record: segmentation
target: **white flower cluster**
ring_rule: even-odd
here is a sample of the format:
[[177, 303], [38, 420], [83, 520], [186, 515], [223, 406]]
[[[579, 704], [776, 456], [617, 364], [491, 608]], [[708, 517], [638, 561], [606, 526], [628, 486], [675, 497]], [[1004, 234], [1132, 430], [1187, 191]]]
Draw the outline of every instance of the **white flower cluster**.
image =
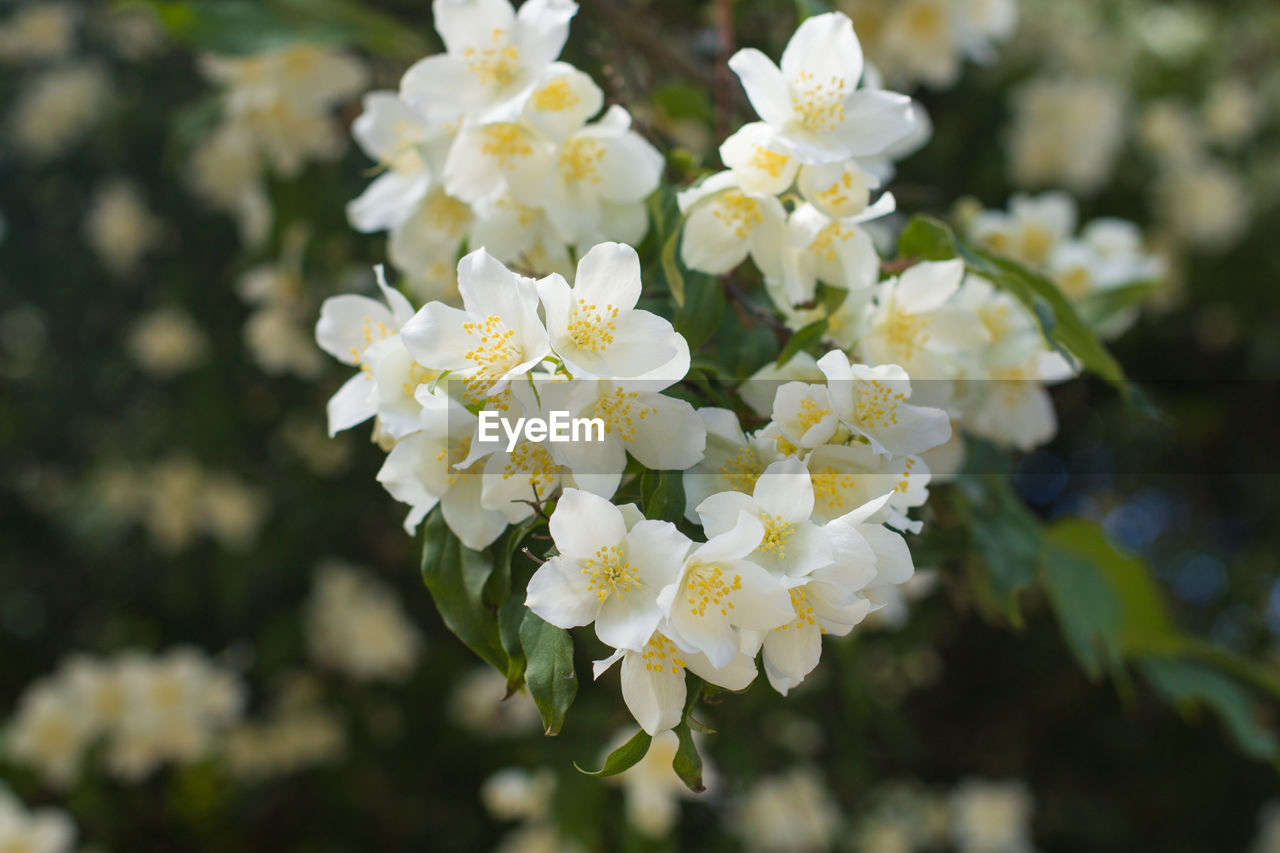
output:
[[869, 58], [894, 86], [909, 87], [921, 83], [935, 89], [947, 88], [957, 83], [964, 60], [985, 64], [994, 60], [995, 45], [1012, 36], [1018, 17], [1017, 0], [843, 0], [836, 5], [850, 17], [861, 36]]
[[11, 142], [17, 151], [35, 161], [48, 161], [61, 156], [86, 134], [103, 116], [113, 95], [112, 81], [101, 65], [87, 61], [69, 63], [40, 71], [37, 76], [24, 84], [9, 119]]
[[247, 484], [229, 472], [206, 471], [189, 458], [178, 456], [137, 467], [125, 464], [114, 464], [99, 471], [92, 486], [97, 500], [120, 523], [135, 523], [143, 527], [157, 550], [170, 553], [189, 547], [198, 536], [208, 536], [229, 550], [244, 551], [253, 543], [269, 509], [269, 500], [261, 490]]
[[74, 848], [76, 829], [69, 816], [61, 810], [49, 808], [29, 810], [0, 783], [0, 850], [22, 853], [70, 853]]
[[245, 242], [256, 243], [265, 237], [273, 216], [262, 178], [268, 169], [283, 177], [294, 177], [308, 162], [333, 160], [345, 149], [345, 139], [330, 115], [335, 106], [365, 88], [368, 71], [357, 58], [312, 44], [300, 43], [244, 57], [205, 56], [200, 67], [207, 79], [224, 88], [222, 122], [191, 152], [190, 179], [193, 190], [212, 206], [236, 216]]
[[[564, 483], [611, 497], [620, 484], [628, 453], [651, 470], [685, 470], [701, 458], [706, 436], [703, 424], [689, 403], [659, 393], [685, 375], [689, 365], [688, 345], [667, 320], [635, 307], [641, 291], [640, 264], [633, 248], [607, 242], [591, 248], [579, 262], [574, 286], [555, 273], [537, 281], [513, 273], [482, 248], [464, 257], [457, 269], [463, 309], [432, 301], [415, 313], [406, 298], [380, 280], [386, 303], [351, 294], [326, 300], [316, 332], [320, 346], [338, 359], [361, 368], [329, 401], [329, 425], [333, 433], [377, 416], [377, 434], [390, 453], [377, 477], [394, 497], [412, 507], [405, 526], [412, 531], [437, 503], [450, 529], [470, 548], [481, 549], [534, 513], [528, 501], [547, 499]], [[499, 412], [509, 421], [567, 411], [577, 418], [599, 418], [604, 424], [603, 441], [548, 444], [522, 437], [517, 441], [482, 441], [477, 409]]]
[[1016, 184], [1023, 187], [1061, 186], [1081, 195], [1091, 195], [1101, 190], [1112, 176], [1116, 159], [1125, 140], [1127, 105], [1122, 91], [1106, 80], [1050, 76], [1031, 79], [1012, 94], [1013, 121], [1008, 133], [1009, 171]]
[[892, 170], [891, 161], [917, 145], [926, 120], [908, 97], [866, 86], [861, 48], [848, 16], [830, 13], [805, 19], [791, 39], [778, 66], [756, 49], [742, 49], [728, 61], [762, 120], [745, 125], [723, 142], [719, 154], [727, 167], [677, 197], [685, 220], [681, 246], [682, 261], [691, 269], [717, 275], [731, 271], [749, 257], [763, 274], [769, 294], [782, 311], [814, 300], [819, 281], [854, 292], [872, 287], [878, 277], [879, 261], [870, 236], [860, 224], [893, 212], [896, 202], [887, 191], [872, 203], [871, 197]]
[[262, 263], [246, 271], [236, 283], [236, 294], [252, 309], [243, 326], [244, 342], [254, 360], [265, 373], [274, 376], [290, 374], [306, 379], [316, 378], [323, 369], [324, 358], [316, 351], [307, 327], [315, 310], [315, 301], [309, 297], [302, 278], [302, 259], [307, 239], [306, 229], [292, 226], [284, 236], [281, 257], [275, 261]]
[[1097, 218], [1084, 224], [1077, 235], [1078, 211], [1075, 201], [1063, 192], [1048, 192], [1035, 196], [1016, 194], [1011, 197], [1007, 210], [985, 210], [972, 217], [967, 225], [968, 234], [979, 243], [1050, 277], [1088, 320], [1097, 320], [1099, 333], [1112, 338], [1127, 329], [1137, 317], [1136, 307], [1106, 318], [1090, 316], [1089, 299], [1127, 285], [1150, 284], [1162, 279], [1168, 272], [1164, 258], [1146, 248], [1141, 229], [1132, 222], [1110, 217]]
[[67, 786], [77, 778], [87, 754], [101, 742], [107, 766], [112, 775], [131, 781], [141, 780], [165, 762], [185, 763], [199, 759], [210, 751], [220, 733], [240, 717], [245, 691], [239, 677], [193, 649], [177, 648], [157, 657], [129, 651], [104, 660], [78, 656], [67, 660], [56, 673], [27, 686], [3, 735], [4, 753], [10, 760], [37, 768], [50, 786]]
[[629, 112], [616, 104], [597, 117], [605, 96], [587, 74], [558, 59], [577, 5], [570, 0], [527, 0], [516, 13], [506, 0], [434, 0], [434, 20], [447, 52], [420, 60], [405, 73], [398, 91], [370, 92], [352, 130], [359, 144], [383, 171], [347, 209], [352, 226], [363, 232], [389, 231], [388, 255], [423, 299], [452, 297], [456, 260], [464, 241], [473, 249], [483, 246], [498, 260], [534, 274], [572, 273], [571, 250], [579, 256], [599, 241], [640, 242], [649, 227], [644, 201], [657, 187], [664, 160], [655, 149], [632, 129]]
[[319, 567], [308, 608], [307, 634], [312, 656], [317, 663], [358, 680], [404, 681], [409, 677], [421, 654], [422, 637], [404, 612], [394, 591], [370, 576], [342, 563], [333, 561]]

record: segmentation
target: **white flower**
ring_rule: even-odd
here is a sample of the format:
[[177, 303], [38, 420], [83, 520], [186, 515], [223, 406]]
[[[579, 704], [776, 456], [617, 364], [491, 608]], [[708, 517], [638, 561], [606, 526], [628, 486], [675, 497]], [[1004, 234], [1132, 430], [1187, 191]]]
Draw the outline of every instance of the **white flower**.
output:
[[482, 248], [466, 255], [458, 265], [459, 290], [464, 306], [461, 310], [436, 302], [427, 304], [405, 324], [401, 334], [406, 345], [418, 363], [433, 369], [450, 372], [451, 377], [464, 380], [469, 394], [476, 398], [501, 391], [510, 380], [526, 373], [550, 354], [549, 337], [538, 316], [538, 299], [533, 280], [514, 274]]
[[129, 331], [126, 347], [130, 355], [142, 370], [156, 377], [165, 378], [176, 375], [197, 366], [207, 357], [208, 343], [203, 332], [186, 312], [174, 307], [163, 307], [141, 316]]
[[507, 767], [496, 772], [483, 783], [480, 790], [480, 799], [489, 813], [498, 820], [541, 820], [549, 814], [551, 797], [555, 786], [555, 775], [550, 769], [544, 768], [533, 773], [517, 767]]
[[11, 142], [20, 153], [37, 160], [50, 160], [62, 154], [100, 120], [112, 96], [111, 81], [100, 66], [86, 63], [59, 66], [44, 72], [22, 88], [11, 117], [12, 134]]
[[608, 658], [594, 662], [593, 669], [595, 679], [621, 659], [621, 683], [624, 702], [640, 726], [651, 736], [671, 729], [680, 723], [687, 695], [685, 669], [714, 685], [733, 691], [745, 689], [756, 677], [756, 668], [752, 655], [740, 653], [725, 667], [717, 668], [700, 652], [684, 652], [669, 638], [656, 630], [639, 649], [620, 648]]
[[378, 284], [386, 304], [364, 296], [348, 294], [327, 298], [323, 304], [315, 333], [318, 346], [343, 363], [359, 367], [360, 371], [346, 382], [327, 403], [330, 435], [361, 423], [374, 415], [378, 406], [377, 390], [370, 357], [373, 350], [385, 341], [390, 342], [382, 347], [384, 353], [395, 347], [403, 348], [399, 341], [399, 332], [413, 315], [412, 306], [404, 296], [388, 285], [379, 266], [376, 270]]
[[800, 204], [789, 216], [787, 234], [781, 257], [780, 274], [762, 267], [770, 295], [777, 304], [784, 306], [800, 305], [814, 300], [818, 281], [856, 293], [874, 285], [879, 275], [879, 258], [869, 233], [859, 223], [890, 213], [895, 203], [893, 195], [886, 194], [874, 204], [853, 217], [834, 220], [809, 203]]
[[730, 68], [738, 75], [757, 114], [778, 133], [778, 139], [803, 163], [820, 164], [852, 157], [870, 157], [881, 153], [913, 130], [913, 118], [908, 97], [882, 91], [856, 87], [863, 75], [862, 51], [848, 16], [838, 13], [828, 13], [807, 18], [799, 27], [784, 50], [780, 68], [759, 51], [749, 48], [738, 51], [729, 61]]
[[321, 664], [360, 680], [402, 682], [408, 678], [419, 657], [421, 645], [420, 634], [405, 614], [394, 591], [371, 577], [343, 564], [334, 562], [318, 569], [308, 607], [307, 635], [312, 656]]
[[[932, 380], [930, 388], [958, 374], [963, 357], [986, 343], [986, 334], [981, 322], [962, 306], [950, 303], [964, 276], [964, 264], [960, 259], [920, 263], [878, 285], [875, 306], [869, 310], [864, 331], [858, 342], [858, 351], [862, 359], [872, 364], [898, 364], [915, 380]], [[943, 388], [926, 396], [933, 400], [945, 400], [948, 395]]]
[[553, 162], [542, 181], [526, 187], [513, 183], [513, 190], [527, 202], [540, 204], [565, 241], [578, 244], [597, 234], [606, 206], [639, 205], [657, 188], [664, 162], [660, 153], [642, 137], [630, 129], [631, 117], [624, 108], [614, 105], [598, 121], [573, 132], [555, 149]]
[[815, 853], [829, 849], [834, 842], [840, 823], [840, 811], [816, 770], [798, 766], [783, 775], [764, 778], [754, 783], [735, 810], [740, 835], [750, 851], [766, 851], [787, 850], [796, 853]]
[[745, 403], [759, 416], [763, 418], [770, 417], [778, 388], [786, 382], [794, 380], [811, 383], [823, 383], [825, 379], [814, 358], [804, 351], [796, 354], [782, 365], [770, 362], [759, 369], [739, 387], [738, 392]]
[[79, 10], [69, 4], [58, 2], [39, 2], [20, 7], [0, 25], [0, 61], [14, 63], [66, 59], [75, 47], [77, 25], [80, 17]]
[[575, 476], [590, 475], [618, 477], [625, 467], [627, 453], [650, 470], [685, 470], [700, 462], [705, 448], [706, 434], [704, 423], [688, 402], [660, 393], [671, 381], [585, 379], [541, 385], [541, 392], [545, 408], [568, 412], [571, 418], [599, 419], [603, 424], [603, 440], [571, 441], [551, 445], [551, 454], [572, 470]]
[[466, 116], [480, 122], [513, 121], [519, 116], [546, 69], [556, 60], [567, 37], [569, 22], [579, 7], [570, 0], [529, 0], [516, 13], [507, 0], [434, 0], [432, 8], [435, 25], [448, 53], [424, 58], [409, 69], [401, 83], [401, 94], [430, 120], [449, 119]]
[[632, 247], [617, 243], [602, 243], [589, 250], [579, 261], [573, 287], [555, 273], [537, 282], [537, 289], [543, 305], [552, 349], [575, 377], [663, 379], [672, 382], [682, 379], [689, 370], [689, 346], [666, 319], [635, 307], [642, 289], [640, 260]]
[[1031, 853], [1030, 824], [1033, 799], [1025, 784], [1019, 781], [997, 782], [971, 778], [960, 784], [951, 794], [952, 838], [958, 849], [967, 853]]
[[11, 851], [18, 853], [72, 853], [76, 833], [74, 824], [66, 813], [57, 809], [47, 808], [28, 810], [0, 783], [0, 850]]
[[1124, 140], [1126, 110], [1123, 93], [1114, 83], [1102, 80], [1082, 80], [1035, 78], [1013, 93], [1013, 124], [1008, 133], [1009, 169], [1014, 180], [1019, 186], [1059, 185], [1079, 194], [1091, 194], [1102, 188], [1111, 175], [1116, 157]]
[[155, 248], [161, 236], [161, 222], [148, 210], [137, 186], [129, 181], [116, 180], [100, 188], [95, 194], [85, 221], [85, 234], [90, 245], [112, 276], [128, 277], [134, 274], [142, 257]]
[[1042, 269], [1059, 246], [1071, 238], [1077, 223], [1077, 206], [1071, 196], [1061, 192], [1047, 192], [1039, 195], [1015, 194], [1010, 199], [1007, 214], [1003, 211], [983, 211], [969, 227], [971, 236], [991, 250], [1008, 256], [1035, 269]]
[[789, 441], [798, 448], [811, 449], [827, 443], [834, 435], [839, 422], [826, 388], [822, 385], [810, 384], [796, 381], [787, 383], [778, 388], [774, 401], [772, 423], [777, 425]]
[[778, 271], [780, 253], [786, 234], [787, 214], [779, 201], [771, 194], [751, 192], [740, 186], [733, 172], [721, 172], [707, 178], [697, 185], [678, 194], [677, 198], [680, 209], [686, 216], [681, 239], [681, 258], [688, 268], [716, 275], [726, 273], [750, 256], [762, 271]]
[[754, 122], [745, 125], [725, 140], [719, 150], [722, 160], [742, 189], [755, 194], [778, 195], [786, 191], [795, 180], [801, 165], [775, 129], [765, 122]]
[[396, 226], [409, 217], [432, 184], [432, 159], [428, 152], [439, 145], [442, 137], [446, 145], [451, 139], [442, 126], [432, 126], [393, 92], [380, 91], [368, 93], [363, 100], [364, 112], [352, 123], [352, 134], [361, 148], [385, 170], [347, 208], [348, 217], [353, 227], [362, 232], [380, 231]]
[[660, 592], [657, 603], [668, 612], [668, 636], [685, 651], [704, 654], [713, 666], [719, 668], [729, 666], [741, 652], [737, 630], [768, 631], [788, 621], [792, 615], [787, 589], [781, 579], [746, 559], [761, 543], [765, 532], [761, 522], [746, 512], [741, 512], [735, 527], [695, 547], [686, 558], [677, 579]]
[[823, 521], [828, 521], [841, 516], [880, 495], [891, 493], [888, 504], [893, 514], [890, 523], [901, 529], [918, 528], [918, 523], [909, 521], [906, 516], [910, 509], [924, 504], [927, 499], [930, 470], [923, 460], [915, 456], [886, 456], [876, 453], [869, 444], [854, 443], [847, 445], [825, 445], [816, 448], [805, 457], [815, 492], [814, 518]]
[[[770, 463], [778, 459], [776, 442], [746, 437], [736, 414], [726, 409], [705, 407], [697, 411], [705, 425], [707, 438], [704, 457], [693, 467], [684, 471], [683, 484], [686, 496], [686, 516], [690, 521], [698, 522], [696, 507], [704, 500], [714, 494], [727, 491], [750, 493], [759, 477]], [[773, 393], [773, 383], [764, 383], [769, 385], [769, 394]]]
[[[470, 549], [481, 550], [493, 542], [506, 528], [508, 521], [505, 509], [488, 509], [481, 504], [485, 481], [479, 469], [463, 464], [470, 457], [477, 419], [457, 401], [446, 396], [429, 393], [426, 387], [420, 387], [417, 393], [421, 407], [421, 430], [402, 438], [390, 451], [376, 477], [392, 496], [412, 507], [404, 522], [405, 531], [412, 533], [438, 502], [447, 526]], [[529, 492], [519, 496], [532, 498]]]
[[871, 367], [862, 364], [850, 365], [847, 356], [839, 350], [832, 350], [817, 361], [826, 378], [831, 399], [842, 422], [857, 434], [866, 438], [876, 452], [886, 455], [907, 455], [916, 454], [945, 442], [951, 434], [950, 422], [946, 412], [939, 409], [913, 405], [907, 402], [911, 396], [910, 381], [905, 371], [896, 365], [882, 365]]
[[751, 495], [736, 491], [715, 494], [700, 503], [696, 509], [708, 537], [714, 537], [732, 530], [739, 525], [740, 516], [744, 511], [763, 526], [763, 536], [758, 546], [744, 557], [781, 577], [803, 577], [832, 561], [831, 546], [819, 527], [810, 520], [814, 502], [812, 483], [802, 460], [792, 458], [778, 461], [770, 465], [756, 482]]
[[602, 497], [576, 489], [565, 489], [552, 515], [549, 528], [559, 554], [540, 566], [530, 581], [525, 605], [546, 621], [565, 629], [594, 623], [600, 641], [615, 648], [640, 651], [649, 643], [664, 614], [657, 601], [661, 589], [673, 581], [691, 542], [670, 523], [644, 519], [629, 525], [622, 510]]
[[76, 779], [86, 750], [97, 733], [96, 721], [75, 695], [59, 682], [46, 679], [30, 685], [23, 694], [5, 734], [4, 753], [19, 762], [37, 767], [48, 784], [64, 788]]

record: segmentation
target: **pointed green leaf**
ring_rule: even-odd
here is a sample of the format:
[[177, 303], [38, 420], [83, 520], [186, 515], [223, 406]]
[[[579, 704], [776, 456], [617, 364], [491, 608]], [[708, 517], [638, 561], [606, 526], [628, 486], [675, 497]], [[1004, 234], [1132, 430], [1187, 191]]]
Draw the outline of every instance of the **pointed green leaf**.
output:
[[424, 581], [446, 626], [480, 657], [503, 673], [507, 671], [507, 659], [500, 640], [496, 613], [483, 603], [483, 588], [493, 568], [489, 555], [466, 548], [448, 528], [438, 507], [425, 519], [421, 572]]
[[809, 324], [794, 333], [787, 341], [777, 359], [778, 366], [784, 365], [793, 357], [800, 352], [819, 345], [828, 328], [829, 320], [824, 317]]
[[623, 772], [638, 763], [647, 753], [651, 743], [651, 737], [642, 728], [632, 738], [609, 754], [600, 770], [594, 771], [585, 770], [575, 762], [574, 766], [582, 773], [594, 776], [612, 776]]
[[677, 471], [655, 471], [646, 469], [641, 476], [641, 507], [647, 518], [677, 522], [683, 517], [685, 509], [685, 497], [682, 473]]
[[568, 632], [546, 622], [526, 609], [519, 631], [519, 637], [526, 658], [525, 681], [540, 713], [546, 735], [551, 736], [558, 734], [563, 726], [565, 715], [575, 698], [578, 685], [574, 664], [574, 643]]
[[912, 218], [899, 236], [898, 253], [902, 258], [915, 258], [928, 261], [944, 260], [956, 257], [957, 251], [951, 229], [941, 221], [930, 216], [918, 215]]
[[1245, 754], [1260, 760], [1275, 760], [1280, 750], [1276, 735], [1262, 724], [1255, 710], [1256, 703], [1253, 696], [1231, 678], [1209, 667], [1196, 663], [1165, 658], [1152, 658], [1140, 662], [1139, 668], [1153, 687], [1173, 703], [1184, 706], [1200, 703], [1212, 709], [1219, 717]]

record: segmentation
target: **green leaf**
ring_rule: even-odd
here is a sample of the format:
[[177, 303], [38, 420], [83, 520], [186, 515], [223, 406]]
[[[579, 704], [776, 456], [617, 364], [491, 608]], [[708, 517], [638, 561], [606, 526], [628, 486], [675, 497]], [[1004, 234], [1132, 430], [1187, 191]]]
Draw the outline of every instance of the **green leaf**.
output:
[[489, 555], [464, 547], [445, 524], [442, 513], [437, 506], [428, 516], [424, 524], [424, 540], [421, 572], [424, 581], [446, 626], [480, 657], [502, 672], [506, 672], [508, 663], [500, 640], [496, 613], [483, 603], [483, 590], [493, 566]]
[[563, 726], [565, 715], [575, 698], [578, 685], [574, 664], [574, 646], [572, 638], [567, 631], [547, 623], [532, 612], [526, 611], [518, 633], [527, 661], [525, 679], [530, 693], [540, 713], [546, 734], [550, 736], [558, 734]]
[[997, 607], [1015, 625], [1022, 625], [1017, 595], [1036, 581], [1043, 549], [1040, 522], [1028, 511], [1004, 477], [992, 475], [974, 479], [969, 482], [970, 492], [975, 492], [976, 499], [970, 510], [970, 529], [974, 544], [983, 561], [986, 576]]
[[1055, 550], [1093, 566], [1111, 590], [1119, 609], [1120, 625], [1116, 638], [1118, 650], [1127, 656], [1143, 654], [1163, 654], [1176, 651], [1181, 643], [1181, 636], [1170, 616], [1162, 595], [1145, 562], [1116, 548], [1099, 523], [1081, 518], [1067, 518], [1054, 523], [1046, 531], [1046, 539]]
[[819, 345], [828, 328], [829, 320], [824, 317], [805, 326], [793, 334], [786, 342], [777, 359], [778, 366], [784, 365], [793, 357], [801, 351], [810, 349]]
[[1171, 702], [1180, 705], [1204, 704], [1217, 714], [1244, 753], [1256, 759], [1275, 760], [1278, 754], [1277, 736], [1261, 724], [1255, 710], [1254, 697], [1231, 678], [1213, 669], [1197, 663], [1164, 658], [1152, 658], [1139, 662], [1139, 668], [1153, 687]]
[[500, 642], [507, 657], [506, 675], [508, 695], [518, 690], [524, 679], [527, 665], [527, 658], [521, 637], [521, 629], [527, 612], [522, 595], [511, 595], [498, 607], [498, 622]]
[[146, 9], [156, 17], [175, 42], [202, 50], [228, 54], [249, 54], [282, 47], [300, 41], [327, 43], [342, 42], [342, 32], [315, 22], [289, 22], [266, 3], [237, 0], [175, 2], [171, 0], [133, 0], [120, 7]]
[[1119, 637], [1122, 624], [1120, 604], [1107, 581], [1092, 564], [1071, 551], [1049, 543], [1046, 549], [1044, 575], [1046, 587], [1065, 640], [1082, 669], [1093, 679], [1100, 677], [1104, 669], [1114, 669], [1119, 655]]
[[684, 303], [685, 286], [684, 279], [677, 256], [677, 249], [681, 236], [683, 219], [672, 230], [664, 242], [661, 251], [661, 263], [667, 285], [677, 308], [683, 307]]
[[713, 105], [705, 87], [686, 82], [676, 82], [661, 86], [653, 90], [650, 97], [654, 104], [671, 118], [691, 118], [709, 122], [713, 117]]
[[910, 220], [899, 237], [898, 246], [898, 254], [904, 258], [917, 258], [921, 260], [932, 261], [944, 260], [956, 257], [958, 253], [953, 235], [949, 227], [938, 219], [918, 214]]
[[581, 772], [593, 776], [612, 776], [623, 772], [638, 763], [647, 753], [651, 743], [651, 736], [641, 728], [632, 738], [609, 754], [600, 770], [594, 771], [585, 770], [575, 762], [574, 766]]
[[1094, 328], [1125, 311], [1140, 305], [1150, 293], [1160, 282], [1155, 280], [1145, 280], [1088, 293], [1079, 303], [1078, 310], [1083, 319]]
[[691, 350], [696, 349], [712, 337], [720, 326], [725, 304], [723, 285], [718, 278], [700, 273], [692, 273], [685, 280], [685, 302], [677, 307], [674, 313], [673, 324], [676, 330], [685, 337]]
[[673, 769], [690, 790], [697, 794], [705, 790], [702, 776], [703, 764], [693, 739], [690, 724], [692, 708], [701, 695], [702, 680], [690, 672], [686, 678], [686, 699], [681, 722], [673, 729], [678, 739], [678, 748], [673, 760]]
[[684, 516], [685, 506], [685, 496], [682, 473], [678, 471], [658, 471], [646, 469], [641, 476], [641, 507], [647, 518], [677, 522]]

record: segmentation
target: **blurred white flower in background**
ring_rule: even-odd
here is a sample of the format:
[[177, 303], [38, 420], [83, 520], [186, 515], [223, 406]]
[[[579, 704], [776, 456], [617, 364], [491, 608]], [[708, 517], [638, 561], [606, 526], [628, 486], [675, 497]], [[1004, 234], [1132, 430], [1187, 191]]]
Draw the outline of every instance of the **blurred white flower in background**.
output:
[[1063, 186], [1080, 195], [1092, 195], [1101, 189], [1112, 176], [1116, 158], [1124, 141], [1126, 106], [1123, 91], [1111, 81], [1041, 77], [1023, 84], [1012, 96], [1013, 120], [1007, 139], [1010, 175], [1016, 184], [1026, 187], [1053, 185]]
[[[666, 838], [673, 832], [678, 822], [680, 801], [697, 799], [675, 772], [673, 764], [680, 742], [674, 732], [666, 731], [653, 737], [649, 749], [643, 758], [633, 766], [610, 780], [623, 788], [626, 819], [639, 832], [653, 839]], [[714, 771], [704, 760], [703, 781], [709, 791], [714, 788]], [[631, 735], [630, 730], [616, 734], [612, 747], [621, 746]]]
[[534, 821], [548, 818], [550, 811], [550, 803], [556, 782], [554, 773], [548, 768], [531, 771], [516, 767], [507, 767], [496, 772], [485, 781], [480, 790], [480, 798], [487, 811], [496, 819], [505, 821], [518, 820]]
[[71, 853], [75, 846], [76, 829], [68, 814], [58, 809], [44, 808], [29, 810], [0, 783], [0, 849], [6, 853]]
[[319, 566], [308, 607], [307, 634], [312, 657], [320, 664], [357, 680], [402, 682], [410, 676], [420, 657], [422, 645], [421, 635], [405, 612], [394, 590], [370, 576], [342, 562], [331, 560]]
[[797, 853], [826, 850], [832, 845], [841, 824], [840, 810], [817, 771], [811, 767], [800, 766], [780, 775], [765, 777], [754, 782], [735, 809], [735, 823], [746, 848], [751, 851], [786, 851]]
[[474, 667], [471, 671], [459, 678], [447, 697], [447, 709], [451, 720], [460, 727], [476, 735], [491, 738], [518, 738], [534, 732], [542, 732], [541, 720], [538, 710], [528, 693], [522, 690], [508, 696], [506, 677], [488, 665]]
[[76, 33], [80, 12], [69, 3], [59, 2], [38, 2], [19, 7], [0, 23], [0, 63], [21, 64], [66, 59], [75, 47]]
[[1030, 828], [1033, 798], [1025, 783], [1017, 780], [997, 781], [971, 779], [958, 784], [949, 797], [952, 824], [951, 837], [960, 853], [1031, 853], [1034, 849], [1031, 839]]
[[103, 264], [114, 277], [127, 278], [135, 274], [141, 258], [157, 246], [162, 235], [162, 223], [148, 208], [137, 185], [128, 180], [116, 179], [99, 187], [90, 202], [84, 225], [86, 239]]
[[113, 96], [112, 82], [102, 66], [89, 62], [52, 68], [24, 83], [9, 118], [12, 144], [24, 155], [36, 161], [52, 160], [62, 154], [87, 133], [102, 117]]
[[226, 732], [220, 751], [220, 759], [232, 775], [240, 779], [261, 780], [291, 774], [310, 767], [337, 762], [345, 753], [347, 738], [343, 719], [321, 703], [321, 686], [311, 674], [295, 672], [284, 675], [271, 704], [260, 719], [240, 721]]
[[216, 664], [195, 649], [179, 647], [154, 657], [138, 652], [122, 652], [104, 660], [78, 656], [67, 659], [55, 674], [29, 685], [19, 699], [15, 714], [6, 725], [3, 749], [8, 759], [36, 768], [48, 784], [62, 788], [75, 781], [93, 744], [103, 743], [105, 765], [112, 774], [127, 781], [139, 781], [163, 764], [192, 762], [212, 752], [220, 734], [240, 717], [244, 702], [244, 688], [238, 675]]
[[156, 309], [140, 317], [129, 331], [125, 346], [134, 361], [143, 371], [157, 378], [168, 378], [199, 366], [208, 356], [208, 344], [204, 333], [187, 312], [177, 307], [168, 306]]

